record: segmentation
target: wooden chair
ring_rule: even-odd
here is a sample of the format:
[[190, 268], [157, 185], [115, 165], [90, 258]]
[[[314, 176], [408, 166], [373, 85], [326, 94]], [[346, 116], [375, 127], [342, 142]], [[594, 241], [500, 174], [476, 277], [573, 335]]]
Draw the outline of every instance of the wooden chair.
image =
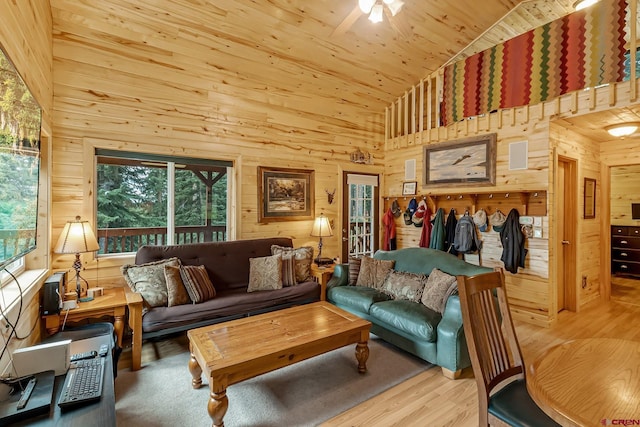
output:
[[470, 277], [462, 276], [457, 277], [466, 340], [478, 389], [479, 411], [479, 426], [559, 426], [540, 409], [531, 398], [526, 388], [526, 377], [520, 349], [508, 307], [504, 283], [504, 276], [502, 270]]

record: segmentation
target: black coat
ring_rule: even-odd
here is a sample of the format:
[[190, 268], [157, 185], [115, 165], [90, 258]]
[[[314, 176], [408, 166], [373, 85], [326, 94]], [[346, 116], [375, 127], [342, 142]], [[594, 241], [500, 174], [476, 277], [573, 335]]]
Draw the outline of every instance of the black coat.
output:
[[503, 228], [500, 232], [500, 238], [503, 248], [501, 260], [504, 264], [506, 270], [514, 274], [517, 273], [518, 267], [525, 268], [525, 258], [527, 251], [524, 246], [525, 238], [519, 223], [519, 212], [515, 209], [511, 209], [504, 224]]
[[455, 255], [459, 254], [453, 246], [455, 238], [455, 232], [458, 221], [454, 209], [451, 209], [446, 221], [445, 230], [445, 251]]

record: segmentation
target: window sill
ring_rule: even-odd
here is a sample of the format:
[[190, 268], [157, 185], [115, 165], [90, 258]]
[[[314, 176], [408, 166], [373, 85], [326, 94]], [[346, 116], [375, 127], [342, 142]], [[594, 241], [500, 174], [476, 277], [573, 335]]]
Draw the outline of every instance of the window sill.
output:
[[16, 319], [20, 305], [20, 291], [22, 291], [23, 310], [25, 310], [27, 305], [36, 296], [42, 282], [46, 276], [48, 269], [37, 269], [35, 270], [28, 270], [23, 272], [16, 276], [20, 286], [14, 281], [4, 286], [0, 291], [0, 306], [4, 315], [12, 321]]

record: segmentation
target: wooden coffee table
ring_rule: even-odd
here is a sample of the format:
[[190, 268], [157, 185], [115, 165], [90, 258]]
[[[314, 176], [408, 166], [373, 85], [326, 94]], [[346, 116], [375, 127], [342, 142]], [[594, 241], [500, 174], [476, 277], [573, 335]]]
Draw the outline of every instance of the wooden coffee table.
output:
[[325, 302], [318, 302], [187, 331], [191, 355], [189, 363], [193, 388], [199, 388], [202, 384], [202, 372], [209, 379], [210, 397], [208, 404], [208, 411], [216, 427], [223, 427], [223, 418], [228, 408], [227, 387], [231, 385], [251, 378], [351, 344], [356, 344], [355, 354], [358, 364], [358, 372], [366, 373], [366, 364], [369, 354], [368, 342], [371, 323]]

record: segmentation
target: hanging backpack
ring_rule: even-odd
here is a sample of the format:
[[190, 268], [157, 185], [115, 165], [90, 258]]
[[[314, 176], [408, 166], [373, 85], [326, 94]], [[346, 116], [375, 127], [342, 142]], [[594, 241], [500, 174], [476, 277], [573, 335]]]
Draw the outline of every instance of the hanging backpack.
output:
[[481, 242], [478, 238], [476, 230], [476, 226], [471, 216], [465, 213], [458, 221], [456, 225], [453, 247], [458, 253], [475, 253], [481, 249]]

